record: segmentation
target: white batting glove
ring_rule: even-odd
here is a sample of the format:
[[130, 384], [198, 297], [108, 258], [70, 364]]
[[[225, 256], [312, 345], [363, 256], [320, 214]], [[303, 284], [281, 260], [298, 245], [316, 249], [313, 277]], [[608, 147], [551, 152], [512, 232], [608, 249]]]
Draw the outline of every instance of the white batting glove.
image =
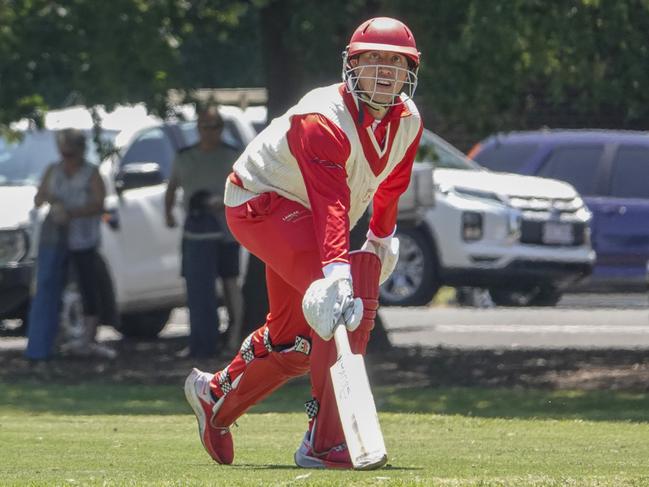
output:
[[353, 297], [351, 278], [328, 277], [312, 282], [305, 294], [302, 304], [303, 311], [307, 322], [321, 338], [328, 341], [332, 338], [336, 326], [341, 322], [349, 331], [353, 331], [359, 326], [363, 312], [362, 299]]
[[389, 277], [395, 269], [399, 255], [399, 239], [393, 236], [381, 238], [375, 236], [370, 230], [367, 235], [367, 239], [361, 248], [361, 250], [375, 253], [379, 258], [381, 262], [381, 270], [379, 284], [383, 284]]

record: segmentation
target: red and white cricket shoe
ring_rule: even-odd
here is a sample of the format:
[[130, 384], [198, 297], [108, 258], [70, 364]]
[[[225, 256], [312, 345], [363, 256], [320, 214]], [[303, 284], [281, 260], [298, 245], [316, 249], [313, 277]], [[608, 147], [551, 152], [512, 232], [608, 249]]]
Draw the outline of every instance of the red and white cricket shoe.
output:
[[210, 384], [213, 374], [206, 373], [194, 368], [186, 379], [184, 387], [185, 395], [197, 418], [199, 433], [203, 446], [213, 460], [220, 464], [232, 464], [234, 456], [234, 451], [232, 435], [228, 427], [216, 427], [212, 425], [213, 410], [216, 403], [210, 393]]
[[310, 431], [307, 431], [301, 444], [294, 454], [294, 460], [297, 466], [304, 468], [323, 468], [352, 469], [353, 467], [346, 445], [344, 443], [333, 448], [324, 454], [316, 454], [312, 448], [310, 438]]

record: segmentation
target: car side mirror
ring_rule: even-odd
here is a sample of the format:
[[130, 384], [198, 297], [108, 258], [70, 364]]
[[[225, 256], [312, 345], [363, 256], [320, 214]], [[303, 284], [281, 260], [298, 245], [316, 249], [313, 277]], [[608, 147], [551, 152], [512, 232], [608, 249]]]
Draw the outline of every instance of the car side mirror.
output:
[[123, 166], [115, 177], [115, 188], [118, 194], [131, 189], [158, 185], [164, 183], [164, 178], [159, 165], [153, 162], [140, 162], [136, 163], [130, 163]]

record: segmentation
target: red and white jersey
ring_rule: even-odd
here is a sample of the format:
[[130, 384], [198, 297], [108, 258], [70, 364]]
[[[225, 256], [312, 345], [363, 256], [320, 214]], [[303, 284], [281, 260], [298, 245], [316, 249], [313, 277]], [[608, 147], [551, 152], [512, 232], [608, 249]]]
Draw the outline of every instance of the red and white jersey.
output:
[[284, 115], [275, 119], [249, 145], [233, 166], [234, 174], [226, 186], [225, 202], [226, 206], [237, 206], [264, 192], [275, 192], [310, 209], [313, 215], [315, 233], [320, 249], [323, 267], [333, 263], [348, 263], [349, 231], [358, 221], [373, 200], [373, 207], [370, 229], [377, 237], [387, 237], [395, 231], [398, 198], [406, 189], [410, 180], [412, 166], [422, 132], [422, 122], [414, 103], [409, 99], [391, 108], [381, 121], [376, 121], [362, 103], [358, 105], [356, 100], [341, 83], [312, 90]]

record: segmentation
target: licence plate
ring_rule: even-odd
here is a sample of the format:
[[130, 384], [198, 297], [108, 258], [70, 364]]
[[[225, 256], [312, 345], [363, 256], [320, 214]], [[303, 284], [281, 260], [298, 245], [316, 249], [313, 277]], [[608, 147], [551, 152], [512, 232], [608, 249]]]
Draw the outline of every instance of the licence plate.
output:
[[546, 244], [572, 244], [574, 240], [573, 233], [573, 224], [556, 222], [547, 222], [543, 225], [542, 236], [542, 241]]

